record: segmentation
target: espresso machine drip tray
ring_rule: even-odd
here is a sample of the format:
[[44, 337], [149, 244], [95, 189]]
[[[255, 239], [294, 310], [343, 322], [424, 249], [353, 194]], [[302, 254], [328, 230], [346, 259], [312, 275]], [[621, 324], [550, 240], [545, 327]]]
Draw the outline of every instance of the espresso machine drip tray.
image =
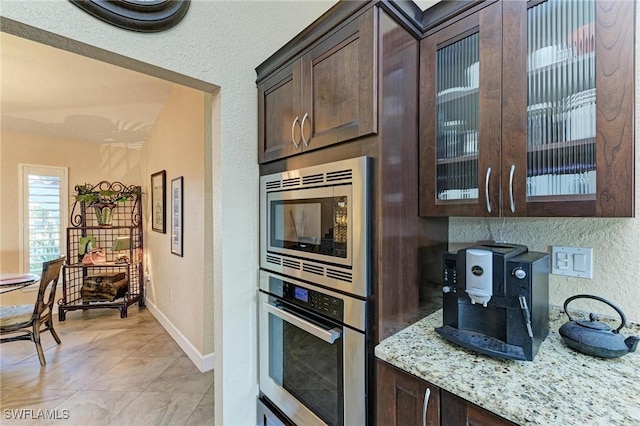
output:
[[468, 330], [461, 330], [448, 325], [439, 327], [434, 330], [444, 338], [465, 348], [494, 357], [518, 360], [528, 360], [522, 347], [506, 343], [496, 338], [480, 333]]

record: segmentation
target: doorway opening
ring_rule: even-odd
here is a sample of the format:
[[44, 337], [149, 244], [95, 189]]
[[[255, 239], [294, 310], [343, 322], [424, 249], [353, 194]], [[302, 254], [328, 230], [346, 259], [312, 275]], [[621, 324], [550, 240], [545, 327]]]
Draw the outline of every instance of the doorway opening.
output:
[[[69, 188], [93, 180], [132, 179], [134, 184], [140, 184], [147, 196], [143, 205], [145, 249], [145, 277], [149, 278], [147, 285], [147, 306], [202, 372], [213, 368], [213, 312], [205, 307], [213, 306], [213, 248], [211, 243], [213, 212], [212, 156], [215, 133], [212, 129], [215, 114], [219, 114], [219, 87], [215, 85], [8, 19], [2, 18], [1, 43], [29, 43], [29, 48], [15, 49], [23, 54], [33, 54], [34, 45], [38, 52], [48, 51], [53, 57], [59, 54], [71, 69], [56, 68], [31, 65], [32, 71], [45, 67], [47, 86], [58, 88], [59, 98], [51, 98], [35, 112], [37, 94], [27, 92], [34, 87], [17, 88], [9, 79], [13, 72], [25, 82], [25, 72], [9, 69], [18, 60], [2, 61], [3, 109], [2, 113], [3, 151], [10, 145], [18, 147], [29, 142], [24, 149], [38, 158], [28, 163], [43, 164], [42, 151], [34, 147], [46, 143], [64, 144], [64, 149], [48, 150], [58, 152], [61, 157], [45, 159], [54, 163], [64, 162], [63, 155], [84, 165], [69, 168]], [[189, 223], [185, 222], [185, 246], [205, 247], [201, 256], [177, 264], [177, 258], [168, 251], [170, 235], [153, 232], [148, 221], [150, 217], [150, 175], [160, 170], [167, 170], [167, 181], [183, 176], [185, 180], [185, 203], [189, 194], [203, 197], [199, 205], [204, 205], [196, 214], [190, 209], [191, 226], [199, 228], [191, 236], [198, 234], [202, 240], [189, 243]], [[174, 319], [186, 309], [202, 311], [196, 316], [202, 319], [202, 330], [197, 333], [209, 339], [196, 348], [175, 325]], [[3, 254], [1, 267], [11, 270], [13, 248], [10, 235], [16, 222], [7, 207], [0, 213], [0, 249]], [[92, 96], [105, 86], [112, 96], [100, 105], [100, 97], [78, 107], [81, 112], [73, 111], [74, 105], [64, 103], [74, 86], [86, 87], [87, 97]], [[182, 299], [171, 274], [190, 275], [194, 300]], [[127, 95], [135, 95], [155, 87], [162, 92], [138, 104], [116, 103]], [[193, 125], [185, 124], [185, 115], [173, 122], [162, 117], [174, 116], [184, 109], [184, 101], [188, 102], [188, 109], [197, 115]], [[155, 110], [139, 119], [123, 118], [117, 114], [133, 106], [132, 111], [140, 112], [146, 106]], [[12, 111], [22, 110], [8, 117], [12, 109], [8, 87], [14, 87], [22, 100]], [[184, 151], [185, 139], [191, 139], [191, 157], [200, 160], [195, 169]], [[3, 179], [0, 197], [8, 197], [13, 192], [4, 190], [13, 183]], [[1, 155], [0, 162], [10, 170], [11, 155]], [[162, 136], [173, 133], [182, 135], [180, 139]], [[152, 143], [164, 144], [160, 147], [148, 148]], [[191, 137], [185, 136], [185, 125], [190, 133]], [[104, 176], [99, 173], [112, 173], [116, 176]], [[3, 304], [16, 304], [12, 301], [3, 300]], [[11, 137], [4, 137], [11, 127]], [[44, 110], [50, 119], [43, 118]], [[0, 202], [5, 208], [9, 202]]]

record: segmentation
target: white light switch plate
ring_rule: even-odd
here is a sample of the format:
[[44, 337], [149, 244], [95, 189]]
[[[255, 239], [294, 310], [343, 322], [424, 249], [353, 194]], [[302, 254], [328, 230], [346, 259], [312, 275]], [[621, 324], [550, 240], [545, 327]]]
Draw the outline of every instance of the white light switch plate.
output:
[[583, 278], [593, 278], [593, 248], [585, 248], [558, 246], [551, 246], [552, 275], [553, 274], [578, 277]]

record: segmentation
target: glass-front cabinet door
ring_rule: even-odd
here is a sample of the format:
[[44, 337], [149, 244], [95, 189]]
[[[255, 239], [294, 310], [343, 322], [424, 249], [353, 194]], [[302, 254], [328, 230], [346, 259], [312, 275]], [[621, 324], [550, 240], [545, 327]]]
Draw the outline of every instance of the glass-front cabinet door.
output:
[[429, 33], [421, 44], [420, 163], [420, 214], [424, 216], [581, 216], [626, 217], [634, 215], [634, 62], [635, 6], [633, 0], [516, 0], [496, 2], [482, 2], [460, 13]]
[[436, 51], [437, 76], [436, 81], [436, 200], [462, 200], [478, 198], [478, 181], [477, 177], [478, 159], [478, 135], [479, 53], [479, 33], [474, 33]]
[[498, 215], [499, 209], [500, 140], [501, 51], [501, 3], [494, 3], [426, 37], [421, 44], [421, 103], [420, 107], [421, 143], [420, 171], [421, 177], [420, 211], [422, 215], [446, 216], [451, 215]]
[[565, 196], [577, 196], [583, 199], [593, 199], [596, 189], [595, 138], [596, 134], [595, 35], [595, 4], [594, 0], [578, 1], [566, 1], [550, 0], [527, 9], [527, 164], [526, 197]]
[[[505, 2], [503, 28], [504, 45], [502, 169], [502, 216], [633, 216], [634, 86], [634, 2], [603, 0], [547, 0], [523, 2]], [[520, 120], [512, 111], [519, 111], [527, 120]], [[527, 52], [524, 59], [521, 51]]]

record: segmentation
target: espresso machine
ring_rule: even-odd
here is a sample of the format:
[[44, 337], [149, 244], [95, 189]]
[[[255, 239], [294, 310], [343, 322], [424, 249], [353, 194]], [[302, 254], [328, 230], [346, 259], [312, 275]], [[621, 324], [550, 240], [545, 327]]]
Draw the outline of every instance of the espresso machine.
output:
[[465, 348], [494, 357], [518, 360], [533, 360], [541, 343], [549, 332], [548, 278], [549, 270], [547, 253], [531, 252], [524, 245], [506, 244], [483, 244], [460, 250], [455, 253], [443, 253], [443, 325], [434, 330], [442, 337]]

